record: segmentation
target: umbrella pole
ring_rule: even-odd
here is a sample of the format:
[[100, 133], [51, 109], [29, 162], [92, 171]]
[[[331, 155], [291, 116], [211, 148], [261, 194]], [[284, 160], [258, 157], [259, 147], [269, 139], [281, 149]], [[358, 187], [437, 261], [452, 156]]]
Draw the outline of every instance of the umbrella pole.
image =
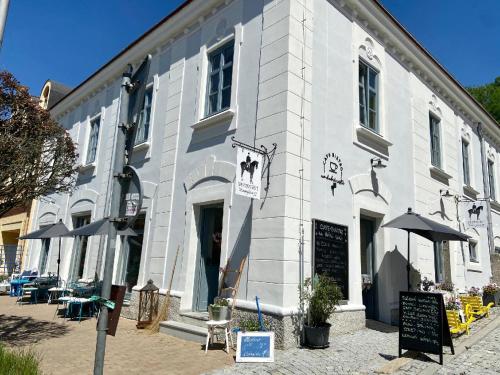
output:
[[411, 288], [410, 277], [410, 268], [411, 270], [410, 261], [410, 231], [407, 231], [408, 237], [408, 243], [407, 247], [408, 251], [407, 264], [407, 288], [409, 292]]
[[61, 243], [61, 237], [59, 237], [59, 248], [58, 252], [57, 267], [57, 287], [59, 287], [59, 279], [60, 265], [60, 261]]

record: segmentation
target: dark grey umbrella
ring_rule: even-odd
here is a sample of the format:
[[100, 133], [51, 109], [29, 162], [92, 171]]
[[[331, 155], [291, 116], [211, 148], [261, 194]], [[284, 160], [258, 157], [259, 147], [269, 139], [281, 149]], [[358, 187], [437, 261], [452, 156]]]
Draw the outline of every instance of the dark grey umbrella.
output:
[[[65, 235], [66, 237], [75, 236], [83, 236], [104, 235], [108, 235], [110, 226], [114, 224], [106, 217], [75, 229], [66, 233]], [[124, 236], [137, 236], [138, 234], [130, 228], [123, 230], [118, 230], [117, 234]]]
[[470, 237], [452, 228], [429, 219], [413, 212], [411, 208], [408, 208], [408, 212], [382, 225], [382, 227], [395, 228], [406, 230], [408, 234], [408, 246], [407, 269], [407, 279], [408, 291], [411, 287], [410, 282], [410, 233], [414, 233], [434, 242], [447, 241], [467, 241]]
[[59, 246], [57, 264], [57, 281], [59, 287], [59, 273], [60, 269], [61, 247], [61, 237], [65, 236], [69, 231], [67, 227], [63, 223], [61, 218], [57, 223], [42, 227], [41, 229], [34, 231], [18, 238], [22, 240], [29, 239], [38, 239], [59, 238]]

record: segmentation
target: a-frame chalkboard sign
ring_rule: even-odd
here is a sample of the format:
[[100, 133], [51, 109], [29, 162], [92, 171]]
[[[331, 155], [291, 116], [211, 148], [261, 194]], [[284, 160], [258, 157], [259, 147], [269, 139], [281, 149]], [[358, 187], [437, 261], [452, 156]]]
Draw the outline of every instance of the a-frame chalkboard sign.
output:
[[403, 349], [408, 350], [429, 353], [439, 355], [440, 364], [443, 365], [443, 346], [450, 346], [452, 355], [454, 352], [454, 348], [449, 328], [442, 294], [438, 293], [414, 292], [406, 292], [400, 291], [399, 316], [399, 357], [401, 357]]

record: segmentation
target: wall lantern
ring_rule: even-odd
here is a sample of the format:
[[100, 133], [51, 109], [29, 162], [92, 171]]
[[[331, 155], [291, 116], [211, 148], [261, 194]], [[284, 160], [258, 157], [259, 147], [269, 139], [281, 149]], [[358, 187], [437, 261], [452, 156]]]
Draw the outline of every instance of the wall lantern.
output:
[[154, 318], [158, 314], [159, 296], [159, 288], [154, 285], [152, 280], [150, 279], [144, 287], [140, 289], [139, 293], [139, 297], [138, 322], [136, 326], [138, 329], [142, 329], [151, 324]]
[[371, 158], [370, 161], [372, 169], [374, 168], [379, 169], [385, 168], [388, 165], [383, 164], [383, 162], [381, 158]]

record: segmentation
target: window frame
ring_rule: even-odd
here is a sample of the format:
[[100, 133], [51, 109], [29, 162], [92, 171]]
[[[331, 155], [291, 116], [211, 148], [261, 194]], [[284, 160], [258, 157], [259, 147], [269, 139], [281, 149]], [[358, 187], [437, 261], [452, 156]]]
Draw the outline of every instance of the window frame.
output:
[[[134, 147], [145, 143], [149, 141], [151, 133], [152, 128], [153, 112], [153, 107], [155, 92], [155, 86], [153, 82], [146, 86], [143, 105], [144, 107], [139, 115], [139, 119], [137, 127], [134, 138]], [[141, 128], [143, 124], [144, 113], [146, 113], [149, 108], [149, 118], [147, 130], [147, 133], [139, 142], [137, 137]], [[147, 93], [151, 93], [151, 96], [149, 100], [149, 106], [146, 106]]]
[[470, 160], [470, 143], [464, 139], [462, 139], [462, 155], [463, 181], [465, 185], [470, 186], [471, 186]]
[[[223, 44], [212, 50], [207, 51], [207, 78], [205, 100], [205, 107], [204, 111], [205, 117], [210, 117], [230, 109], [232, 100], [231, 99], [234, 84], [235, 46], [235, 40], [234, 37], [222, 43]], [[228, 69], [230, 67], [231, 75], [231, 81], [229, 86], [224, 86], [224, 70]], [[219, 60], [219, 67], [217, 68], [215, 74], [212, 68], [212, 56], [216, 55], [220, 53]], [[232, 57], [230, 63], [225, 63], [224, 58], [224, 51], [229, 48], [232, 48]], [[223, 93], [224, 89], [229, 91], [229, 102], [226, 106], [222, 106]], [[212, 80], [211, 78], [216, 75], [218, 76], [218, 84], [217, 91], [212, 92]], [[212, 111], [210, 97], [216, 93], [217, 98], [216, 109]]]
[[[101, 127], [102, 117], [100, 113], [89, 120], [89, 132], [87, 144], [86, 156], [85, 160], [85, 164], [88, 165], [95, 163], [97, 159], [98, 149], [99, 145], [100, 129]], [[93, 125], [97, 123], [98, 124], [97, 129], [97, 134], [95, 144], [95, 149], [92, 145], [93, 135], [95, 134]], [[91, 160], [90, 157], [92, 150], [94, 150], [93, 158]]]
[[444, 262], [445, 264], [444, 253], [444, 246], [443, 241], [434, 241], [433, 245], [434, 255], [435, 283], [441, 283], [445, 281], [445, 267]]
[[[479, 263], [478, 250], [478, 242], [474, 240], [469, 240], [468, 242], [468, 246], [469, 262], [471, 263], [475, 263], [475, 264]], [[473, 253], [473, 255], [471, 251], [472, 248], [474, 250]], [[471, 249], [471, 246], [471, 243], [473, 245]]]
[[495, 174], [495, 170], [494, 172], [495, 165], [495, 161], [489, 158], [488, 157], [487, 164], [488, 181], [489, 189], [489, 198], [494, 201], [496, 201], [496, 193]]
[[[431, 165], [442, 170], [443, 170], [442, 149], [441, 145], [442, 141], [441, 123], [441, 119], [437, 116], [431, 112], [429, 112], [429, 125], [430, 143], [431, 161]], [[437, 141], [435, 138], [437, 133]], [[437, 151], [437, 155], [435, 154]]]
[[[380, 85], [379, 83], [380, 71], [363, 59], [364, 58], [359, 57], [358, 66], [358, 103], [359, 125], [380, 135], [380, 120], [379, 122], [380, 114]], [[369, 105], [370, 99], [370, 95], [373, 91], [375, 95], [375, 110], [371, 110]], [[366, 76], [364, 76], [364, 84], [362, 84], [360, 72], [362, 64], [365, 68], [366, 72]], [[370, 112], [375, 112], [374, 128], [370, 127]], [[375, 74], [375, 87], [370, 87], [370, 78], [373, 71]], [[365, 122], [361, 121], [364, 116]], [[361, 91], [363, 91], [363, 95], [361, 95]], [[363, 98], [363, 104], [361, 99], [361, 98]]]

